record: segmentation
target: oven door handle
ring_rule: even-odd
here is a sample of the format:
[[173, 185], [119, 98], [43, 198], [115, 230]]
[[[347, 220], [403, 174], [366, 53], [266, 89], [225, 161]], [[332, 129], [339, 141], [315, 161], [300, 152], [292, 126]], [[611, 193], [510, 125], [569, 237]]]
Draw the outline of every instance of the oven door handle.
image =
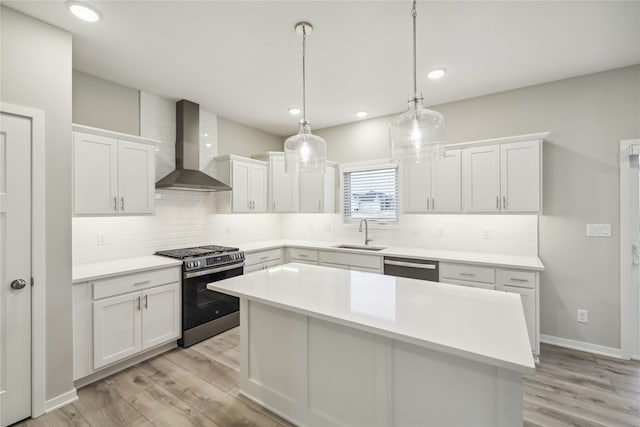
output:
[[240, 268], [244, 267], [245, 262], [238, 263], [215, 268], [193, 272], [185, 273], [185, 278], [187, 279], [201, 276], [214, 273], [226, 271], [233, 269]]
[[417, 263], [405, 262], [389, 260], [384, 260], [384, 264], [389, 265], [406, 267], [413, 268], [424, 269], [433, 270], [437, 269], [435, 264], [425, 264]]

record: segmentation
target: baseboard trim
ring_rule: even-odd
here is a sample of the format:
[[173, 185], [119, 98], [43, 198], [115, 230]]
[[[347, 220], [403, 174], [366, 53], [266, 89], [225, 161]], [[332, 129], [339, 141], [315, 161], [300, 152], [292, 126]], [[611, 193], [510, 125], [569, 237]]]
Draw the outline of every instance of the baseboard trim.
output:
[[56, 397], [52, 399], [46, 400], [45, 405], [45, 413], [48, 413], [54, 410], [66, 405], [74, 402], [78, 400], [77, 391], [74, 387], [73, 389]]
[[610, 347], [579, 341], [541, 334], [540, 337], [540, 341], [544, 343], [572, 349], [588, 352], [615, 358], [622, 359], [621, 349]]

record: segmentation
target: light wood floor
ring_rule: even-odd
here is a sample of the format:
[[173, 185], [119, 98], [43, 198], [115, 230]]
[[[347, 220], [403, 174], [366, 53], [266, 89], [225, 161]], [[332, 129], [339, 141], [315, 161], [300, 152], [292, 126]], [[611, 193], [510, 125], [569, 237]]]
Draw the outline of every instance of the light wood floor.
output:
[[[184, 426], [268, 426], [272, 427], [291, 426], [287, 422], [238, 395], [239, 369], [239, 337], [237, 328], [186, 349], [176, 349], [79, 390], [79, 401], [37, 419], [25, 421], [21, 426]], [[524, 426], [640, 426], [640, 362], [628, 362], [543, 344], [540, 364], [535, 375], [526, 377], [524, 391]]]

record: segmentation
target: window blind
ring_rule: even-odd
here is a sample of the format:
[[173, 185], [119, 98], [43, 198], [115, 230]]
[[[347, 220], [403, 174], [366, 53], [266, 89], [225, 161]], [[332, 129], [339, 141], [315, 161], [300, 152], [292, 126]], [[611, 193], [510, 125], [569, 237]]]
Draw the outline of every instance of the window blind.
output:
[[344, 172], [344, 222], [356, 222], [365, 219], [381, 222], [396, 222], [398, 218], [398, 173], [397, 168], [389, 168], [352, 171]]

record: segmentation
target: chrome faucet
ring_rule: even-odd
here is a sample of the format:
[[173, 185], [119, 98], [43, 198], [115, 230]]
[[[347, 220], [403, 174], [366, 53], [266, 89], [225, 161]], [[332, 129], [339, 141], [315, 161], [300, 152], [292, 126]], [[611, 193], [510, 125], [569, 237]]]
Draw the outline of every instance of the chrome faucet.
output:
[[364, 244], [366, 245], [370, 244], [368, 243], [374, 239], [370, 239], [368, 235], [368, 223], [367, 219], [362, 219], [359, 226], [359, 232], [362, 232], [362, 225], [364, 222], [365, 228], [365, 237]]

